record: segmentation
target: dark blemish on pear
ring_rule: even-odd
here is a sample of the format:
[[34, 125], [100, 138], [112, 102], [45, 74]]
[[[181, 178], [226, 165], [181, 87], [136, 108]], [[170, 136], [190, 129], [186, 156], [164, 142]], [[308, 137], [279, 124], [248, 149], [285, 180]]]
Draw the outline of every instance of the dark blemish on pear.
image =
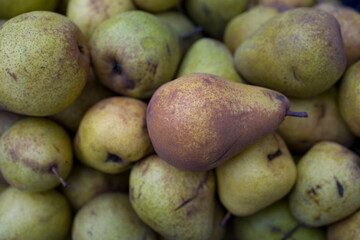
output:
[[289, 110], [286, 110], [286, 111], [285, 115], [287, 116], [298, 117], [303, 118], [307, 118], [308, 116], [307, 112], [293, 112]]
[[293, 78], [297, 81], [301, 82], [300, 78], [299, 80], [296, 74], [296, 68], [294, 67], [292, 67]]
[[196, 189], [195, 192], [194, 196], [191, 197], [184, 201], [176, 208], [175, 207], [175, 211], [179, 210], [180, 209], [186, 205], [193, 200], [197, 198], [199, 193], [200, 193], [200, 190], [205, 186], [203, 185], [207, 184], [207, 182], [209, 177], [209, 172], [206, 172], [205, 177], [199, 184]]
[[122, 73], [122, 69], [118, 62], [116, 61], [118, 60], [113, 60], [112, 65], [112, 69], [113, 73], [121, 75]]
[[274, 233], [284, 233], [282, 229], [278, 227], [271, 225], [269, 225], [270, 230]]
[[150, 165], [148, 162], [145, 168], [145, 169], [142, 170], [142, 176], [144, 176], [148, 170]]
[[96, 215], [96, 214], [92, 209], [90, 212], [91, 215]]
[[316, 185], [316, 189], [321, 189], [321, 185]]
[[268, 160], [270, 161], [279, 156], [282, 155], [282, 152], [279, 148], [275, 153], [269, 154], [267, 156]]
[[108, 153], [107, 157], [105, 161], [106, 162], [122, 163], [124, 162], [123, 159], [114, 154]]
[[314, 221], [319, 221], [321, 217], [322, 216], [316, 216], [315, 218], [314, 216]]
[[171, 55], [171, 53], [170, 48], [168, 44], [166, 44], [167, 54], [170, 55]]
[[87, 231], [87, 234], [91, 236], [94, 234], [90, 231]]
[[6, 70], [6, 71], [16, 82], [18, 80], [16, 74], [15, 74], [11, 72], [10, 71], [7, 67]]
[[320, 108], [320, 114], [318, 118], [318, 120], [322, 119], [325, 115], [326, 111], [326, 108], [324, 104], [315, 104], [314, 106], [318, 108]]
[[344, 189], [342, 185], [338, 180], [336, 177], [334, 177], [336, 182], [337, 190], [338, 193], [340, 197], [343, 197], [344, 191]]
[[79, 52], [83, 54], [84, 52], [84, 50], [82, 46], [78, 45], [78, 48]]
[[317, 193], [314, 188], [310, 188], [312, 189], [306, 191], [307, 194], [310, 195], [317, 196]]
[[135, 201], [134, 195], [134, 191], [133, 187], [131, 187], [130, 192], [130, 197], [131, 201], [135, 202], [133, 201]]

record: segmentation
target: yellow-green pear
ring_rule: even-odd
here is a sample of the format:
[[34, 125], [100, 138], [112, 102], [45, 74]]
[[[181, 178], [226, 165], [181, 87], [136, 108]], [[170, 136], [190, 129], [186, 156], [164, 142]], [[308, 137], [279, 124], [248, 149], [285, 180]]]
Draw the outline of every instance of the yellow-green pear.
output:
[[181, 77], [190, 73], [207, 73], [212, 74], [231, 80], [235, 82], [244, 82], [239, 75], [236, 70], [233, 62], [233, 58], [231, 53], [224, 44], [220, 41], [214, 39], [208, 38], [201, 38], [195, 42], [187, 52], [183, 59], [181, 63], [177, 74], [177, 78]]
[[250, 36], [259, 28], [263, 25], [270, 19], [275, 16], [284, 11], [291, 9], [288, 5], [258, 5], [242, 13], [241, 13], [230, 20], [226, 26], [223, 39], [225, 44], [233, 54], [237, 48], [243, 41]]
[[290, 209], [294, 217], [301, 223], [307, 226], [313, 226], [315, 227], [328, 225], [344, 218], [355, 212], [360, 206], [360, 190], [358, 187], [360, 183], [360, 158], [354, 153], [345, 147], [337, 143], [328, 141], [321, 141], [313, 146], [300, 160], [297, 165], [297, 180], [295, 186], [289, 196]]
[[202, 27], [206, 33], [210, 35], [213, 38], [222, 39], [224, 30], [226, 25], [230, 20], [230, 19], [244, 11], [245, 11], [247, 6], [250, 1], [248, 0], [214, 0], [210, 1], [206, 0], [184, 0], [185, 8], [187, 13], [194, 22]]
[[49, 118], [56, 121], [59, 123], [72, 133], [76, 132], [83, 116], [84, 116], [87, 110], [92, 106], [101, 100], [110, 97], [115, 96], [115, 93], [111, 91], [101, 84], [96, 78], [92, 70], [90, 73], [85, 86], [83, 90], [79, 96], [72, 104], [62, 111], [56, 114], [49, 116]]
[[58, 0], [0, 0], [0, 19], [9, 19], [21, 14], [33, 11], [37, 11], [41, 10], [48, 11], [54, 11], [58, 3]]
[[34, 116], [46, 116], [54, 114], [61, 111], [70, 105], [79, 96], [85, 85], [89, 68], [89, 54], [85, 40], [80, 30], [71, 20], [64, 16], [59, 14], [46, 11], [36, 11], [19, 15], [9, 20], [0, 27], [0, 109], [4, 109], [22, 114]]
[[117, 193], [105, 193], [100, 195], [88, 203], [79, 210], [75, 216], [72, 229], [72, 240], [86, 240], [97, 239], [116, 240], [120, 239], [129, 240], [156, 240], [156, 236], [154, 232], [140, 220], [134, 211], [130, 203], [128, 194], [122, 193]]
[[258, 4], [278, 4], [287, 5], [293, 7], [311, 7], [317, 3], [317, 0], [258, 0]]
[[66, 16], [70, 18], [81, 30], [87, 40], [90, 39], [93, 32], [98, 25], [107, 19], [113, 16], [122, 12], [130, 11], [135, 9], [134, 3], [130, 0], [104, 0], [100, 1], [86, 0], [70, 0], [67, 7]]
[[56, 187], [61, 183], [66, 185], [63, 179], [68, 176], [72, 168], [73, 156], [71, 140], [68, 134], [61, 126], [50, 120], [43, 118], [25, 118], [18, 121], [3, 134], [0, 139], [0, 166], [3, 176], [10, 185], [16, 188], [24, 191], [35, 192], [46, 191]]
[[358, 61], [349, 68], [347, 69], [345, 74], [342, 79], [340, 84], [338, 102], [339, 108], [341, 115], [351, 130], [356, 136], [360, 137], [360, 96], [358, 93], [360, 90], [360, 61]]
[[291, 152], [296, 153], [304, 153], [312, 147], [316, 143], [323, 140], [335, 141], [347, 147], [350, 147], [354, 141], [354, 136], [349, 129], [340, 114], [337, 102], [338, 93], [336, 87], [333, 87], [321, 94], [313, 97], [303, 99], [301, 98], [289, 98], [291, 103], [291, 107], [293, 111], [306, 111], [308, 114], [308, 118], [299, 120], [295, 118], [287, 118], [282, 122], [277, 131], [284, 139]]
[[324, 4], [319, 4], [315, 6], [315, 8], [326, 11], [334, 16], [338, 20], [340, 27], [342, 37], [344, 44], [345, 53], [347, 58], [347, 66], [351, 66], [354, 62], [360, 59], [360, 30], [358, 26], [360, 25], [360, 15], [357, 11], [352, 8], [334, 4], [328, 3], [322, 3]]
[[253, 84], [273, 89], [282, 93], [289, 97], [299, 97], [304, 98], [317, 95], [328, 89], [337, 82], [343, 73], [346, 67], [346, 57], [339, 24], [335, 17], [321, 10], [309, 8], [296, 8], [284, 12], [272, 18], [268, 21], [257, 31], [243, 42], [236, 50], [234, 59], [236, 67], [242, 77], [247, 81]]
[[160, 12], [168, 10], [176, 6], [176, 5], [182, 1], [183, 0], [133, 0], [133, 1], [137, 7], [148, 12]]
[[2, 192], [9, 187], [8, 183], [6, 182], [1, 173], [1, 170], [0, 173], [0, 195], [1, 193]]
[[146, 114], [147, 104], [140, 100], [134, 98], [119, 96], [107, 98], [100, 101], [94, 105], [87, 111], [82, 119], [74, 140], [74, 146], [77, 159], [85, 165], [106, 173], [118, 173], [123, 172], [131, 167], [132, 163], [153, 152], [153, 148], [148, 134], [146, 120]]
[[159, 86], [172, 79], [176, 71], [181, 55], [179, 40], [178, 36], [170, 26], [162, 23], [160, 19], [149, 13], [141, 11], [128, 11], [116, 15], [105, 21], [98, 26], [94, 32], [89, 42], [92, 62], [95, 72], [99, 79], [105, 86], [122, 95], [146, 99], [150, 97]]
[[233, 217], [233, 227], [237, 239], [246, 240], [261, 240], [259, 239], [274, 240], [286, 239], [293, 240], [325, 240], [326, 238], [325, 232], [319, 228], [310, 228], [301, 226], [291, 214], [289, 208], [287, 199], [282, 199], [262, 210], [250, 216], [244, 217]]
[[182, 54], [184, 54], [190, 47], [194, 42], [202, 36], [201, 34], [197, 32], [199, 28], [196, 28], [194, 24], [184, 13], [177, 11], [169, 11], [165, 12], [162, 12], [155, 15], [156, 16], [165, 23], [169, 25], [178, 35], [181, 41], [180, 43], [181, 45]]
[[65, 240], [70, 231], [72, 218], [71, 210], [65, 197], [61, 194], [54, 190], [38, 193], [27, 193], [10, 187], [1, 194], [0, 195], [0, 239], [5, 240], [15, 239], [18, 240]]
[[353, 240], [358, 239], [360, 235], [360, 231], [359, 227], [360, 223], [360, 212], [358, 209], [355, 213], [340, 221], [334, 223], [327, 226], [327, 240]]
[[287, 115], [293, 115], [289, 109], [290, 103], [284, 95], [270, 89], [234, 82], [215, 75], [203, 73], [191, 73], [163, 85], [155, 92], [150, 101], [147, 110], [147, 124], [151, 141], [157, 154], [163, 159], [177, 168], [189, 171], [204, 171], [214, 168], [235, 155], [245, 148], [271, 133], [277, 128]]
[[239, 216], [248, 216], [255, 213], [282, 198], [289, 192], [295, 183], [296, 179], [296, 167], [293, 159], [282, 138], [275, 133], [272, 133], [243, 150], [238, 154], [216, 168], [217, 187], [220, 200], [224, 207], [234, 215]]
[[215, 207], [215, 180], [213, 172], [209, 171], [205, 172], [189, 172], [180, 170], [168, 164], [156, 155], [151, 155], [134, 165], [130, 173], [130, 201], [135, 211], [140, 218], [153, 229], [167, 239], [175, 239], [179, 240], [186, 239], [192, 239], [197, 240], [208, 239], [212, 236]]

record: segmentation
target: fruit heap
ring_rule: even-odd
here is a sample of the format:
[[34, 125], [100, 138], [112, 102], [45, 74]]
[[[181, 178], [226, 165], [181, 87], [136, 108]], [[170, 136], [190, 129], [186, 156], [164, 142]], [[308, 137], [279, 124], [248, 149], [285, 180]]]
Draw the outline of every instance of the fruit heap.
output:
[[360, 239], [360, 160], [359, 156], [360, 118], [360, 14], [336, 1], [313, 0], [79, 0], [0, 0], [0, 56], [0, 240], [131, 239], [190, 239], [194, 240], [221, 239], [329, 239]]

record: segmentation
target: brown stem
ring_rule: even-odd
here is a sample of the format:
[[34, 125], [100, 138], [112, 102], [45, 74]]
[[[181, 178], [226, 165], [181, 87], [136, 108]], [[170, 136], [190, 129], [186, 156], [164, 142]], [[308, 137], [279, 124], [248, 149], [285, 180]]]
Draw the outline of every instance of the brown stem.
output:
[[283, 236], [284, 237], [280, 239], [282, 240], [286, 240], [291, 237], [298, 228], [302, 226], [303, 225], [299, 223], [296, 225], [289, 231]]
[[227, 211], [227, 212], [220, 224], [221, 227], [224, 227], [229, 219], [230, 219], [231, 215], [232, 215], [231, 212]]
[[181, 36], [179, 37], [183, 40], [184, 40], [198, 34], [202, 32], [202, 30], [203, 30], [201, 26], [196, 27], [192, 32], [191, 32]]
[[287, 110], [285, 114], [287, 116], [297, 117], [304, 118], [308, 117], [308, 116], [307, 112], [293, 112], [289, 110]]
[[60, 175], [57, 170], [55, 166], [53, 166], [52, 168], [51, 166], [51, 170], [55, 175], [63, 186], [64, 188], [68, 188], [70, 186]]

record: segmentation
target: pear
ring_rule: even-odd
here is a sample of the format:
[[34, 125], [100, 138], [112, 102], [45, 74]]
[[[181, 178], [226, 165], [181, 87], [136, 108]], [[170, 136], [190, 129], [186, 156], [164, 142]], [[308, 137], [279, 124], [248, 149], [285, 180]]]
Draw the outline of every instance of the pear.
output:
[[160, 12], [168, 10], [176, 6], [176, 5], [182, 1], [183, 0], [133, 0], [133, 1], [137, 7], [148, 12]]
[[212, 74], [231, 80], [235, 82], [244, 82], [239, 75], [236, 70], [233, 61], [232, 55], [225, 45], [221, 42], [217, 40], [209, 38], [203, 38], [196, 41], [191, 47], [186, 54], [181, 64], [177, 74], [178, 78], [182, 76], [186, 75], [190, 73], [207, 73]]
[[224, 34], [224, 42], [231, 52], [234, 53], [239, 45], [247, 38], [252, 35], [255, 31], [263, 25], [270, 19], [275, 16], [284, 11], [291, 9], [288, 5], [258, 5], [236, 16], [230, 20], [226, 26]]
[[334, 16], [339, 22], [340, 26], [341, 33], [344, 44], [345, 53], [347, 58], [347, 66], [351, 66], [354, 62], [360, 59], [360, 30], [358, 27], [360, 24], [360, 14], [352, 8], [338, 5], [329, 3], [322, 3], [324, 4], [319, 4], [315, 6], [315, 8], [326, 11]]
[[164, 83], [172, 80], [180, 60], [181, 55], [179, 41], [177, 34], [168, 26], [162, 23], [158, 18], [151, 14], [141, 11], [128, 11], [116, 15], [100, 24], [93, 33], [89, 43], [91, 49], [92, 63], [96, 74], [104, 85], [119, 94], [139, 98], [149, 98], [158, 87]]
[[346, 58], [338, 21], [332, 15], [320, 10], [308, 8], [298, 8], [286, 11], [274, 17], [267, 22], [250, 37], [245, 40], [236, 50], [234, 59], [236, 68], [245, 79], [247, 81], [253, 84], [273, 89], [282, 93], [289, 97], [299, 97], [304, 98], [314, 96], [319, 94], [330, 88], [342, 75], [346, 67]]
[[309, 116], [307, 119], [302, 119], [288, 118], [283, 121], [277, 130], [278, 133], [282, 136], [290, 150], [294, 153], [304, 153], [307, 151], [316, 143], [323, 140], [334, 141], [339, 143], [347, 147], [350, 147], [354, 141], [354, 137], [350, 130], [341, 116], [339, 110], [337, 102], [337, 89], [333, 87], [321, 94], [313, 97], [304, 99], [298, 98], [289, 98], [293, 112], [301, 110], [307, 112]]
[[7, 20], [0, 19], [0, 28], [6, 21]]
[[0, 3], [0, 20], [1, 18], [5, 19], [9, 19], [21, 14], [33, 11], [43, 10], [48, 11], [54, 11], [58, 3], [58, 0], [25, 0], [27, 1], [19, 0], [10, 0], [12, 1], [5, 0], [1, 0]]
[[0, 239], [35, 240], [64, 240], [70, 231], [71, 223], [71, 210], [64, 196], [54, 190], [38, 193], [27, 193], [10, 187], [1, 194], [0, 195]]
[[222, 221], [225, 214], [224, 215], [224, 210], [221, 204], [217, 201], [215, 203], [215, 209], [213, 227], [213, 231], [211, 236], [209, 240], [223, 240], [225, 235], [225, 229], [221, 224]]
[[298, 177], [295, 186], [289, 196], [290, 209], [294, 217], [301, 223], [307, 226], [324, 226], [340, 220], [348, 216], [357, 210], [360, 206], [360, 189], [357, 187], [360, 183], [360, 158], [354, 153], [338, 143], [327, 141], [321, 141], [313, 146], [300, 160], [297, 165], [297, 169]]
[[18, 121], [3, 134], [0, 140], [0, 166], [3, 176], [10, 185], [21, 190], [32, 192], [46, 191], [56, 187], [61, 183], [66, 184], [63, 179], [67, 177], [71, 171], [73, 158], [71, 140], [65, 130], [53, 121], [42, 118], [25, 118]]
[[288, 5], [292, 7], [311, 7], [317, 3], [317, 0], [258, 0], [258, 4], [277, 4]]
[[168, 164], [156, 155], [151, 155], [134, 165], [130, 173], [130, 201], [135, 211], [140, 218], [153, 229], [167, 239], [209, 239], [212, 234], [213, 229], [215, 202], [215, 181], [213, 172], [209, 171], [205, 172], [189, 172], [180, 170]]
[[268, 135], [250, 146], [235, 156], [216, 168], [217, 185], [219, 197], [224, 207], [234, 215], [239, 216], [248, 216], [255, 213], [282, 198], [289, 192], [295, 183], [296, 179], [296, 167], [291, 155], [285, 143], [279, 135], [274, 133]]
[[300, 225], [291, 214], [289, 208], [287, 199], [281, 199], [264, 209], [248, 217], [233, 217], [233, 229], [235, 230], [235, 234], [238, 239], [245, 240], [257, 240], [261, 239], [272, 240], [286, 239], [297, 240], [326, 240], [325, 232], [318, 228], [308, 228]]
[[340, 221], [334, 223], [327, 226], [327, 240], [351, 240], [358, 239], [360, 235], [360, 230], [358, 226], [359, 226], [360, 222], [360, 212], [358, 209], [356, 212], [344, 219]]
[[0, 108], [22, 114], [34, 116], [46, 116], [54, 114], [61, 111], [71, 104], [80, 94], [85, 85], [89, 68], [89, 56], [85, 40], [80, 30], [71, 20], [60, 14], [44, 11], [37, 11], [23, 14], [9, 20], [0, 28]]
[[184, 54], [190, 47], [195, 41], [201, 37], [201, 34], [197, 32], [198, 28], [196, 28], [194, 24], [192, 22], [184, 13], [176, 11], [168, 11], [166, 12], [162, 12], [155, 15], [157, 17], [163, 22], [171, 27], [178, 35], [181, 41], [180, 43], [181, 45], [182, 54]]
[[128, 11], [135, 10], [135, 6], [131, 0], [104, 0], [100, 1], [86, 0], [70, 0], [67, 7], [66, 15], [80, 28], [84, 35], [87, 40], [90, 39], [93, 32], [98, 25], [107, 19], [119, 13]]
[[134, 211], [129, 201], [129, 196], [124, 193], [106, 193], [97, 197], [82, 207], [75, 217], [72, 230], [72, 240], [104, 239], [108, 240], [127, 239], [132, 240], [143, 239], [156, 240], [156, 236], [154, 232], [140, 220]]
[[358, 93], [360, 90], [360, 84], [359, 86], [360, 78], [360, 61], [358, 61], [349, 68], [347, 69], [345, 74], [342, 79], [340, 84], [338, 101], [340, 113], [342, 117], [351, 130], [356, 136], [360, 137], [360, 97]]
[[132, 163], [153, 152], [153, 148], [148, 134], [146, 122], [146, 114], [147, 104], [140, 100], [128, 97], [122, 97], [118, 96], [104, 99], [100, 101], [88, 110], [82, 119], [74, 140], [74, 148], [78, 160], [88, 166], [106, 173], [118, 173], [123, 172], [130, 168]]
[[224, 30], [227, 23], [235, 16], [245, 11], [247, 6], [250, 1], [248, 0], [214, 0], [210, 1], [206, 0], [185, 0], [185, 7], [186, 11], [190, 17], [196, 23], [202, 27], [206, 33], [210, 35], [213, 38], [222, 39]]
[[6, 187], [9, 187], [8, 183], [6, 181], [3, 177], [1, 173], [1, 170], [0, 173], [0, 194], [6, 189], [8, 188]]
[[248, 146], [275, 130], [284, 119], [285, 115], [290, 115], [288, 99], [282, 94], [268, 89], [235, 82], [211, 74], [197, 73], [192, 73], [176, 79], [161, 86], [154, 94], [149, 103], [147, 111], [147, 124], [150, 138], [157, 154], [163, 159], [177, 168], [189, 171], [203, 171], [214, 168], [235, 155]]
[[88, 109], [95, 104], [101, 100], [105, 98], [111, 97], [116, 95], [100, 83], [96, 78], [93, 72], [94, 71], [90, 71], [89, 77], [83, 90], [79, 96], [72, 104], [62, 111], [48, 117], [53, 120], [57, 121], [59, 123], [72, 133], [76, 133], [77, 130], [82, 118], [85, 114]]

